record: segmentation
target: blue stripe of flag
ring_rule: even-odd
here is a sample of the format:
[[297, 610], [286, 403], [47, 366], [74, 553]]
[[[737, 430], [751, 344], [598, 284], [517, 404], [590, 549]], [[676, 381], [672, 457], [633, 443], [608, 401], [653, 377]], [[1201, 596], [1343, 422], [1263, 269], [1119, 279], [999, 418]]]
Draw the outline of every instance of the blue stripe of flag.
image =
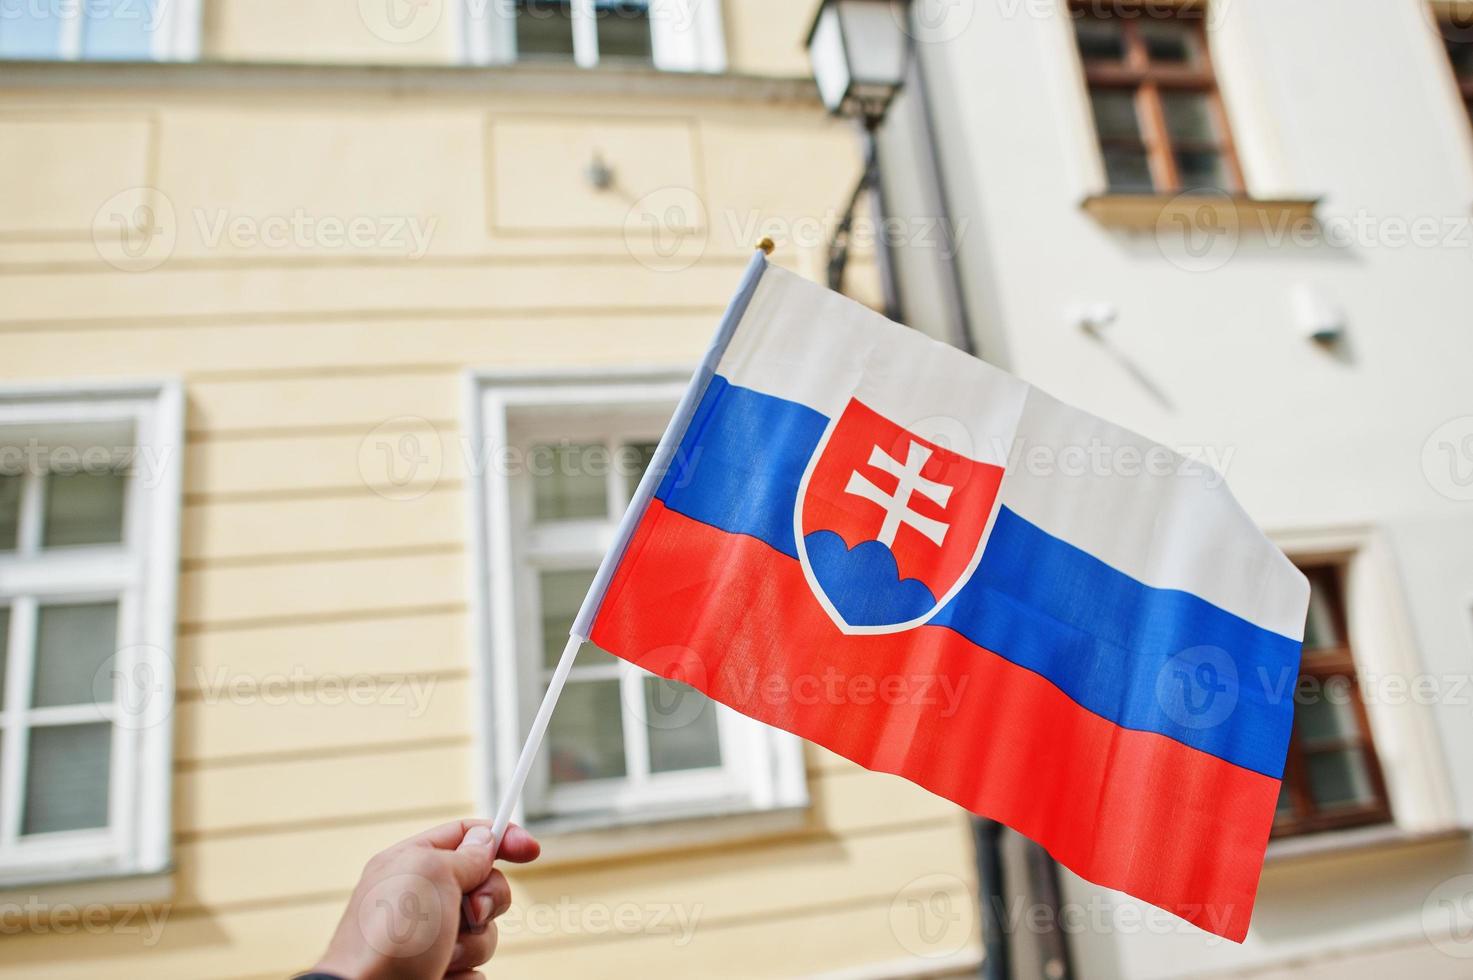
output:
[[[1158, 733], [1251, 770], [1279, 779], [1289, 734], [1299, 643], [1253, 624], [1185, 591], [1149, 587], [1034, 525], [1005, 507], [1000, 509], [980, 565], [967, 585], [931, 622], [1047, 678], [1081, 706], [1123, 727]], [[828, 420], [810, 407], [733, 385], [718, 375], [712, 382], [656, 495], [668, 508], [724, 531], [754, 536], [788, 557], [797, 558], [792, 515], [803, 473]]]

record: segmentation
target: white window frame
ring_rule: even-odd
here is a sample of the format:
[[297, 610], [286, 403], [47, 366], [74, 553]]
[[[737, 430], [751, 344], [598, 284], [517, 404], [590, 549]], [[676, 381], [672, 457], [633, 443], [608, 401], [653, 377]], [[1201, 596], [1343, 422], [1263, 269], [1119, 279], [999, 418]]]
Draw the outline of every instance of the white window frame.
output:
[[[689, 370], [650, 370], [542, 373], [469, 372], [466, 385], [467, 432], [466, 461], [471, 474], [469, 525], [472, 531], [473, 641], [477, 656], [481, 735], [478, 741], [478, 802], [485, 813], [493, 810], [511, 774], [541, 694], [542, 675], [537, 573], [544, 569], [595, 567], [612, 539], [617, 518], [530, 529], [530, 481], [516, 466], [524, 447], [559, 433], [572, 439], [617, 436], [634, 441], [656, 440], [689, 381]], [[722, 748], [722, 769], [660, 774], [647, 778], [604, 780], [546, 790], [542, 767], [535, 768], [515, 815], [549, 813], [534, 825], [551, 832], [661, 822], [693, 817], [797, 810], [808, 805], [802, 742], [795, 736], [762, 724], [714, 702]], [[603, 670], [619, 677], [626, 699], [649, 674], [622, 661]], [[642, 726], [630, 723], [626, 707], [626, 760], [644, 750]], [[625, 475], [610, 472], [610, 503], [622, 505], [622, 493], [614, 487]], [[639, 416], [639, 428], [623, 429], [616, 422]]]
[[[132, 9], [145, 18], [158, 17], [158, 24], [151, 37], [151, 59], [155, 61], [193, 61], [199, 59], [202, 21], [202, 0], [129, 0]], [[82, 46], [87, 5], [86, 0], [76, 0], [75, 5], [65, 8], [70, 14], [62, 17], [56, 60], [69, 61], [88, 60], [83, 53]], [[0, 21], [0, 32], [5, 28]]]
[[[170, 853], [174, 633], [177, 596], [184, 404], [181, 386], [173, 380], [99, 385], [0, 387], [0, 447], [30, 442], [98, 446], [137, 451], [124, 492], [123, 542], [119, 545], [37, 548], [41, 515], [41, 471], [29, 462], [22, 462], [21, 522], [17, 551], [0, 553], [0, 601], [10, 608], [0, 780], [0, 886], [158, 873], [168, 868]], [[109, 822], [107, 828], [20, 837], [29, 723], [113, 722], [109, 776]], [[115, 598], [118, 602], [117, 656], [111, 671], [116, 685], [113, 704], [28, 709], [34, 661], [34, 631], [38, 606]]]
[[[1375, 696], [1364, 703], [1384, 779], [1393, 822], [1275, 839], [1268, 846], [1269, 861], [1286, 860], [1378, 843], [1434, 836], [1458, 830], [1456, 798], [1442, 738], [1438, 732], [1433, 708], [1407, 700], [1396, 703]], [[1363, 683], [1375, 678], [1418, 678], [1425, 670], [1406, 602], [1392, 542], [1383, 530], [1369, 525], [1273, 533], [1270, 538], [1296, 563], [1336, 562], [1344, 567], [1344, 614], [1354, 652], [1357, 675]]]
[[[652, 62], [661, 71], [719, 73], [727, 69], [721, 4], [716, 0], [649, 0]], [[474, 65], [509, 64], [517, 61], [515, 0], [462, 0], [452, 8], [460, 19], [459, 29], [465, 60]], [[591, 68], [600, 64], [595, 0], [572, 0], [574, 61], [578, 67]]]

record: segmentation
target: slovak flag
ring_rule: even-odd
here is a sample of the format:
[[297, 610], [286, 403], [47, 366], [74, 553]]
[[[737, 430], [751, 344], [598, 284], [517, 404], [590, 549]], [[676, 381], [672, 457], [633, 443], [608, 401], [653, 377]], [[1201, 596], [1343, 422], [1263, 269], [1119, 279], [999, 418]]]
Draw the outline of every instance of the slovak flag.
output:
[[1214, 472], [1148, 440], [1062, 403], [1014, 377], [765, 262], [758, 255], [682, 405], [574, 632], [642, 668], [687, 684], [745, 714], [803, 737], [874, 770], [893, 773], [1028, 836], [1081, 877], [1140, 898], [1236, 942], [1246, 935], [1280, 788], [1309, 591], [1307, 580], [1248, 518]]

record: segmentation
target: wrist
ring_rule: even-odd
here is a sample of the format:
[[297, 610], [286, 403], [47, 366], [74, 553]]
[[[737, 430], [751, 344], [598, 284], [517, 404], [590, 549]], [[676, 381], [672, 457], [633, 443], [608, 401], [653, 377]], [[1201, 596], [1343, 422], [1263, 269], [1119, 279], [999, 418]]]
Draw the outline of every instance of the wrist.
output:
[[306, 973], [295, 980], [384, 980], [384, 975], [372, 961], [365, 962], [358, 958], [336, 954], [331, 950]]

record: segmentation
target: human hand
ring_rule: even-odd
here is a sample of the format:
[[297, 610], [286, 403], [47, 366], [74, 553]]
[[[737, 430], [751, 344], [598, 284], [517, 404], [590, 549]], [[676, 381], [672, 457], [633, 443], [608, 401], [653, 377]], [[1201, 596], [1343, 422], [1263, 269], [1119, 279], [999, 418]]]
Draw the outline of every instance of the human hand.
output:
[[[511, 905], [510, 885], [503, 873], [492, 866], [490, 821], [466, 820], [445, 824], [390, 847], [369, 860], [327, 950], [314, 971], [354, 980], [467, 980], [483, 977], [473, 969], [490, 959], [498, 942], [495, 919]], [[511, 825], [504, 836], [497, 858], [520, 864], [536, 859], [541, 847], [524, 829]], [[462, 906], [471, 925], [462, 921]]]

